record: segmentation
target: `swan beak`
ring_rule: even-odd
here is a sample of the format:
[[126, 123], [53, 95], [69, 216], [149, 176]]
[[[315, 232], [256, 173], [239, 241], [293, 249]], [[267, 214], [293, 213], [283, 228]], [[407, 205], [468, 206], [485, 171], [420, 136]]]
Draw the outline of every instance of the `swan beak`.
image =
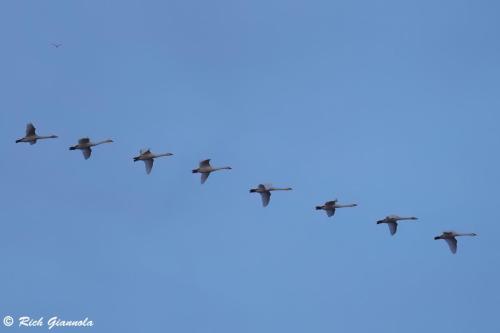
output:
[[440, 238], [441, 237], [438, 236], [434, 237], [434, 240], [439, 240]]

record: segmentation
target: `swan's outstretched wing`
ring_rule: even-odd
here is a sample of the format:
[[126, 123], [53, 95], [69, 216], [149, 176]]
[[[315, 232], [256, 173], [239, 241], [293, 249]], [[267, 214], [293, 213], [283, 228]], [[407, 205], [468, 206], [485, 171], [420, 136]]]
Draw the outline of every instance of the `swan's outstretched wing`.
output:
[[152, 159], [146, 159], [148, 160], [144, 160], [146, 171], [147, 174], [150, 174], [154, 163], [154, 160]]
[[26, 127], [26, 136], [34, 136], [35, 134], [36, 129], [32, 123], [28, 123]]
[[201, 184], [204, 184], [208, 178], [210, 174], [211, 173], [201, 173]]
[[90, 158], [91, 156], [92, 151], [91, 148], [87, 147], [89, 148], [85, 148], [81, 150], [83, 154], [83, 155], [86, 160]]
[[330, 217], [334, 216], [336, 209], [334, 208], [328, 208], [326, 209], [325, 209], [327, 216]]
[[199, 167], [201, 168], [205, 167], [209, 167], [210, 165], [210, 159], [205, 159], [207, 160], [204, 160], [199, 163]]
[[148, 153], [150, 153], [150, 149], [148, 148], [149, 149], [144, 148], [140, 150], [140, 154], [142, 155]]
[[83, 138], [79, 139], [78, 143], [81, 144], [87, 144], [91, 141], [90, 140], [87, 136], [86, 138]]
[[388, 225], [390, 232], [390, 234], [393, 235], [396, 233], [397, 229], [397, 223], [393, 222], [390, 222], [386, 224]]
[[271, 195], [271, 193], [269, 192], [263, 192], [262, 191], [261, 196], [263, 207], [267, 207], [270, 201]]
[[457, 240], [454, 238], [448, 238], [444, 240], [447, 242], [447, 243], [452, 253], [455, 254], [457, 250]]
[[258, 188], [264, 190], [266, 189], [266, 185], [262, 184], [260, 184], [259, 183]]

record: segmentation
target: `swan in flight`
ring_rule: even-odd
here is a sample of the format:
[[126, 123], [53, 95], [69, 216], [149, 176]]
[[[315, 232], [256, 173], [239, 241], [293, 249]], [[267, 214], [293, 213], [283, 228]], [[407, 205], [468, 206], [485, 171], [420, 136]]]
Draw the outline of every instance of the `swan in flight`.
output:
[[439, 236], [434, 237], [435, 241], [436, 240], [442, 239], [446, 241], [452, 253], [455, 254], [457, 250], [457, 239], [454, 237], [463, 236], [477, 236], [477, 234], [473, 233], [459, 233], [452, 231], [445, 231]]
[[146, 172], [149, 175], [151, 171], [154, 163], [154, 159], [160, 157], [167, 156], [171, 156], [174, 154], [170, 153], [154, 154], [149, 150], [151, 149], [141, 149], [139, 155], [133, 158], [134, 162], [142, 160], [145, 164]]
[[250, 193], [260, 193], [261, 195], [263, 207], [265, 207], [269, 204], [271, 196], [271, 191], [289, 191], [293, 189], [291, 188], [276, 188], [270, 185], [267, 185], [259, 184], [257, 188], [251, 189], [250, 188]]
[[54, 135], [44, 136], [40, 136], [36, 134], [36, 129], [32, 123], [28, 123], [26, 127], [26, 132], [25, 137], [16, 140], [16, 144], [17, 143], [23, 142], [30, 143], [30, 145], [36, 144], [37, 140], [44, 139], [58, 138], [58, 136]]
[[204, 184], [205, 182], [208, 178], [211, 172], [227, 169], [225, 170], [231, 170], [232, 168], [228, 166], [224, 167], [212, 167], [210, 164], [210, 159], [206, 159], [206, 160], [201, 161], [198, 168], [192, 170], [192, 173], [200, 173], [201, 175], [201, 184]]
[[111, 143], [115, 141], [109, 139], [95, 143], [91, 142], [89, 138], [87, 137], [88, 138], [83, 138], [79, 139], [78, 144], [77, 144], [73, 146], [69, 147], [69, 150], [81, 150], [85, 159], [86, 159], [90, 158], [92, 151], [92, 147], [106, 143]]
[[52, 46], [56, 48], [58, 48], [64, 44], [60, 43], [51, 43]]
[[398, 221], [407, 220], [416, 220], [419, 218], [413, 217], [402, 217], [395, 215], [390, 215], [381, 220], [377, 221], [377, 224], [385, 223], [388, 225], [391, 235], [393, 235], [396, 233], [398, 224], [397, 223]]
[[337, 204], [338, 199], [336, 199], [332, 201], [327, 201], [324, 205], [320, 206], [316, 206], [316, 210], [325, 210], [326, 213], [328, 217], [330, 217], [334, 215], [337, 208], [355, 207], [358, 205], [356, 204], [347, 204], [343, 205]]

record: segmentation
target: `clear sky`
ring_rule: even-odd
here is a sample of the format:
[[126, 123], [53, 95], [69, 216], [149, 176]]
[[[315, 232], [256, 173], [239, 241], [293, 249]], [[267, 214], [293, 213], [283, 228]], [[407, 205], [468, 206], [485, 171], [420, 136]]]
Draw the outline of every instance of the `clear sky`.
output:
[[[154, 332], [221, 333], [438, 332], [443, 333], [500, 332], [498, 316], [500, 268], [498, 199], [500, 124], [500, 5], [498, 1], [456, 0], [375, 1], [219, 0], [131, 1], [5, 0], [0, 3], [1, 70], [0, 81], [0, 203], [0, 240], [1, 280], [0, 319], [5, 315], [71, 319], [91, 318], [95, 327], [71, 332]], [[97, 147], [89, 161], [67, 148], [83, 136], [115, 140], [114, 144]], [[174, 156], [157, 160], [150, 176], [132, 158], [144, 146], [156, 152], [173, 152]], [[294, 191], [275, 193], [268, 208], [262, 208], [259, 195], [247, 191], [261, 182], [293, 187]], [[211, 158], [215, 166], [231, 165], [234, 169], [213, 174], [203, 186], [191, 171], [204, 158]], [[479, 237], [459, 239], [458, 253], [452, 256], [445, 242], [432, 239], [446, 229], [477, 233]], [[57, 134], [60, 138], [31, 145], [14, 143], [31, 120], [41, 134]], [[401, 223], [397, 234], [391, 238], [387, 226], [374, 223], [388, 214], [415, 215], [420, 220]], [[357, 202], [359, 207], [340, 210], [330, 219], [313, 207], [336, 197], [343, 203]], [[60, 48], [51, 47], [52, 42], [64, 43]]]

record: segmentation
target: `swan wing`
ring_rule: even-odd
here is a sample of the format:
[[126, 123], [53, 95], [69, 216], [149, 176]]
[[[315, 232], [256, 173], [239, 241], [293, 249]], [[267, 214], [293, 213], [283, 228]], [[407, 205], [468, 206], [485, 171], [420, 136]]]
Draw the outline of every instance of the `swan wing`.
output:
[[325, 209], [327, 216], [330, 217], [334, 216], [336, 209], [334, 208], [328, 208], [326, 209]]
[[204, 184], [208, 178], [210, 174], [211, 173], [201, 173], [201, 184]]
[[271, 195], [271, 193], [269, 192], [263, 192], [262, 191], [261, 196], [263, 207], [267, 207], [270, 201]]
[[90, 147], [86, 148], [85, 148], [81, 150], [83, 154], [83, 155], [86, 160], [90, 158], [91, 156], [92, 151]]
[[34, 136], [35, 134], [36, 129], [32, 123], [28, 123], [26, 127], [26, 136]]
[[448, 238], [444, 240], [447, 242], [447, 243], [449, 247], [451, 252], [454, 254], [456, 253], [457, 249], [457, 240], [454, 238]]
[[154, 160], [152, 159], [146, 159], [148, 160], [144, 160], [146, 171], [147, 174], [150, 174], [154, 163]]
[[393, 235], [396, 233], [397, 229], [397, 223], [393, 222], [391, 222], [387, 223], [387, 224], [389, 228], [390, 234]]
[[79, 139], [78, 143], [81, 144], [86, 144], [90, 143], [90, 139], [87, 137], [88, 138], [83, 138]]
[[206, 167], [210, 167], [210, 159], [205, 159], [207, 160], [204, 160], [199, 163], [199, 167], [201, 168]]

